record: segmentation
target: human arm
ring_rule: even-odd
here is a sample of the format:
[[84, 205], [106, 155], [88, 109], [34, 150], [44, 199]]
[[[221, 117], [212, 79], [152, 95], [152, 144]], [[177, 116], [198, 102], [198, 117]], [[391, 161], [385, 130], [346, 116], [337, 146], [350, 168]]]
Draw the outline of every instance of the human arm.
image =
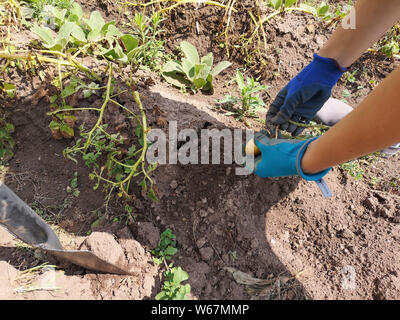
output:
[[340, 25], [312, 62], [304, 69], [281, 90], [271, 105], [266, 118], [267, 128], [277, 128], [288, 131], [294, 136], [298, 135], [302, 132], [302, 128], [288, 121], [308, 123], [329, 98], [333, 87], [341, 76], [346, 67], [350, 66], [358, 57], [393, 25], [400, 19], [400, 0], [384, 0], [380, 1], [358, 0], [355, 7], [356, 23], [356, 29], [344, 29]]

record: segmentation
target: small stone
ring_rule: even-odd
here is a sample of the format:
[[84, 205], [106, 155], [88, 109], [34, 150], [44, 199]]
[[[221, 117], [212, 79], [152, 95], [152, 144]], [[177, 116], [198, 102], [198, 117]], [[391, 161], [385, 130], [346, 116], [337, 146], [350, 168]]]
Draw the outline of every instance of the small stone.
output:
[[176, 180], [172, 180], [174, 181], [171, 181], [170, 186], [172, 189], [176, 189], [178, 186], [178, 184]]
[[350, 230], [346, 229], [345, 229], [343, 230], [342, 230], [338, 232], [338, 236], [345, 239], [353, 239], [354, 235]]
[[400, 214], [399, 213], [392, 219], [393, 223], [400, 223]]
[[208, 213], [206, 210], [202, 209], [199, 211], [200, 216], [204, 218], [205, 217], [207, 217]]
[[380, 216], [384, 218], [388, 218], [390, 215], [390, 211], [386, 208], [384, 207], [379, 208], [377, 210], [377, 214]]
[[207, 241], [206, 238], [201, 238], [197, 240], [196, 244], [199, 249], [203, 247]]
[[376, 203], [376, 199], [372, 197], [368, 197], [370, 198], [367, 198], [364, 202], [365, 207], [369, 209], [374, 211], [375, 209]]
[[306, 28], [308, 32], [308, 33], [313, 34], [315, 33], [315, 26], [313, 25], [307, 25]]
[[213, 257], [214, 253], [213, 249], [210, 247], [205, 247], [200, 249], [200, 253], [203, 260], [207, 261], [211, 259]]

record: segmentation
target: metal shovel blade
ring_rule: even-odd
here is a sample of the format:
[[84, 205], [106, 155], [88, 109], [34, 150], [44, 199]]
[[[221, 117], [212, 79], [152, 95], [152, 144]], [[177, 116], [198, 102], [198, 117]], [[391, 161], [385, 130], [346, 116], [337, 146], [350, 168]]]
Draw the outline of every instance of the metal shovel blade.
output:
[[86, 250], [64, 250], [57, 236], [48, 224], [39, 216], [23, 201], [0, 180], [0, 225], [4, 226], [9, 232], [24, 242], [37, 248], [42, 249], [56, 256], [64, 259], [72, 263], [83, 267], [87, 269], [107, 273], [112, 273], [125, 275], [132, 274], [123, 267], [117, 266], [101, 259], [91, 252]]

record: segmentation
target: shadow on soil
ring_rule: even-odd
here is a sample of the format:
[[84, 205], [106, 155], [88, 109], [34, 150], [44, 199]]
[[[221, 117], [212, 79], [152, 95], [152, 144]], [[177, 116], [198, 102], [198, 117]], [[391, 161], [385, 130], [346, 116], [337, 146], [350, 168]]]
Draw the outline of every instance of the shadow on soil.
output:
[[[269, 210], [293, 191], [299, 182], [298, 178], [264, 179], [253, 176], [236, 176], [235, 165], [160, 165], [153, 175], [156, 185], [159, 202], [155, 203], [142, 197], [138, 188], [132, 191], [138, 196], [133, 204], [136, 220], [130, 227], [133, 238], [138, 239], [138, 221], [150, 222], [161, 232], [169, 228], [177, 235], [178, 253], [173, 260], [176, 266], [180, 266], [188, 272], [193, 295], [202, 299], [243, 299], [254, 297], [254, 292], [250, 294], [243, 285], [237, 284], [225, 267], [232, 267], [262, 279], [275, 279], [279, 276], [290, 274], [275, 254], [267, 239], [266, 228]], [[54, 140], [48, 128], [50, 119], [46, 114], [50, 105], [45, 97], [37, 106], [26, 104], [11, 117], [15, 127], [16, 150], [6, 177], [6, 184], [27, 203], [45, 211], [49, 222], [71, 233], [84, 236], [90, 231], [106, 231], [114, 234], [125, 225], [111, 221], [122, 214], [124, 208], [116, 202], [111, 203], [105, 219], [94, 229], [93, 223], [102, 217], [104, 196], [100, 190], [92, 190], [93, 182], [88, 179], [89, 170], [81, 163], [76, 164], [62, 157], [62, 150], [74, 142], [66, 140]], [[205, 112], [191, 104], [166, 98], [162, 94], [143, 89], [141, 93], [150, 125], [154, 127], [157, 121], [152, 114], [155, 106], [166, 113], [167, 122], [178, 121], [178, 128], [203, 129], [226, 128], [225, 124], [217, 119], [212, 112]], [[294, 279], [283, 285], [278, 295], [274, 290], [259, 292], [258, 298], [303, 299], [308, 296], [301, 284]], [[16, 269], [21, 267], [21, 255], [28, 261], [33, 261], [33, 251], [26, 250], [22, 254], [15, 249], [2, 247], [0, 259], [10, 262]], [[66, 189], [75, 171], [78, 172], [80, 194], [78, 198], [71, 197]], [[69, 266], [66, 274], [85, 274], [81, 268]], [[127, 107], [134, 107], [133, 98], [119, 101]], [[149, 242], [142, 237], [139, 241], [149, 250]], [[153, 288], [152, 299], [160, 288]], [[112, 117], [112, 111], [107, 111], [106, 117]], [[168, 125], [163, 130], [168, 131]]]

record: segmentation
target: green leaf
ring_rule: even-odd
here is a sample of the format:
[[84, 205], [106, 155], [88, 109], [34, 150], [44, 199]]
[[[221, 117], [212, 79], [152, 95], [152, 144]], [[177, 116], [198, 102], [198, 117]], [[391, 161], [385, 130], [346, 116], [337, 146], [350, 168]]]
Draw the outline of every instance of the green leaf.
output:
[[211, 69], [213, 64], [214, 56], [213, 58], [213, 54], [211, 51], [209, 54], [203, 57], [202, 56], [201, 63], [207, 65], [207, 68], [208, 66], [211, 71]]
[[33, 28], [31, 28], [31, 31], [40, 37], [40, 39], [44, 42], [44, 46], [47, 48], [51, 48], [52, 47], [56, 44], [54, 39], [53, 36], [51, 29], [50, 29], [46, 27], [39, 27], [39, 26], [35, 24]]
[[313, 15], [317, 15], [317, 9], [312, 6], [302, 3], [301, 3], [299, 7], [302, 9], [303, 9], [313, 14]]
[[237, 69], [236, 80], [236, 81], [240, 90], [242, 91], [245, 87], [245, 84], [243, 74], [238, 70]]
[[120, 37], [121, 40], [124, 44], [125, 48], [128, 53], [137, 47], [139, 43], [139, 40], [131, 35], [129, 34], [125, 34]]
[[[158, 201], [158, 199], [152, 187], [149, 191], [148, 196], [150, 199], [156, 202]], [[174, 254], [177, 252], [173, 253]]]
[[185, 58], [183, 58], [182, 61], [181, 66], [178, 65], [178, 70], [181, 71], [186, 74], [187, 78], [193, 81], [193, 80], [195, 76], [195, 70], [194, 66], [191, 62], [191, 61]]
[[123, 35], [122, 34], [120, 31], [115, 25], [111, 24], [110, 24], [107, 29], [106, 36], [109, 37], [117, 37], [115, 36], [119, 37]]
[[90, 31], [87, 37], [87, 40], [93, 42], [95, 42], [101, 38], [101, 31], [96, 29], [97, 30], [94, 30]]
[[164, 255], [168, 255], [171, 256], [176, 254], [178, 250], [175, 248], [171, 246], [167, 247], [167, 248], [164, 253], [166, 254]]
[[83, 16], [83, 12], [81, 6], [76, 2], [74, 2], [70, 10], [71, 15], [73, 15], [77, 17], [77, 21], [79, 21]]
[[5, 82], [3, 85], [3, 89], [11, 100], [12, 99], [15, 97], [16, 87], [15, 85], [11, 83]]
[[227, 61], [223, 61], [219, 63], [218, 63], [211, 72], [211, 73], [214, 77], [216, 76], [224, 70], [232, 65], [232, 63]]
[[193, 83], [196, 89], [200, 89], [204, 87], [203, 86], [208, 82], [204, 79], [200, 78], [196, 79], [194, 79]]
[[89, 26], [92, 31], [95, 30], [99, 31], [100, 32], [105, 24], [105, 22], [101, 14], [97, 11], [93, 11], [90, 16], [90, 20], [86, 20], [87, 25]]
[[81, 42], [86, 42], [86, 36], [81, 27], [74, 23], [73, 24], [71, 34], [74, 38]]
[[100, 29], [102, 35], [104, 35], [108, 32], [109, 28], [111, 25], [115, 26], [115, 21], [112, 21], [105, 23], [101, 29], [101, 31]]
[[180, 267], [176, 267], [172, 269], [173, 273], [173, 282], [177, 283], [178, 284], [185, 280], [189, 279], [187, 272], [186, 272]]
[[191, 65], [197, 64], [201, 63], [200, 62], [199, 56], [196, 48], [190, 43], [186, 41], [182, 41], [180, 45], [181, 49], [185, 55], [188, 60], [193, 64]]
[[295, 1], [297, 0], [285, 0], [285, 6], [286, 8], [290, 7], [297, 2]]
[[323, 4], [318, 8], [317, 13], [317, 15], [321, 17], [323, 17], [328, 13], [329, 9], [329, 5], [323, 5]]
[[163, 73], [178, 72], [181, 67], [178, 62], [171, 60], [164, 64], [164, 65], [161, 72]]

